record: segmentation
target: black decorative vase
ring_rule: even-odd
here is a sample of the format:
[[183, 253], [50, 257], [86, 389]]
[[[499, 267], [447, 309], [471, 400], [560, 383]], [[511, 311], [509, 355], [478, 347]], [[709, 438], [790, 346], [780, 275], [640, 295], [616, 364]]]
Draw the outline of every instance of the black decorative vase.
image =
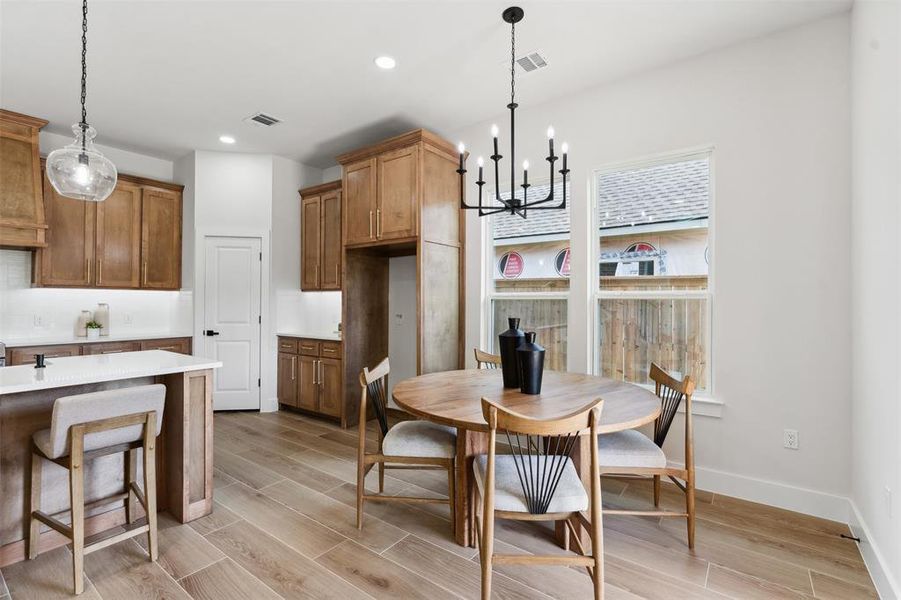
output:
[[536, 332], [526, 332], [525, 340], [517, 349], [520, 372], [520, 389], [522, 393], [533, 395], [540, 394], [541, 390], [545, 351], [544, 347], [536, 343]]
[[517, 348], [522, 344], [525, 337], [523, 331], [519, 328], [520, 318], [508, 318], [509, 329], [499, 334], [499, 347], [502, 365], [503, 384], [505, 388], [515, 388], [520, 386], [518, 359], [517, 358]]

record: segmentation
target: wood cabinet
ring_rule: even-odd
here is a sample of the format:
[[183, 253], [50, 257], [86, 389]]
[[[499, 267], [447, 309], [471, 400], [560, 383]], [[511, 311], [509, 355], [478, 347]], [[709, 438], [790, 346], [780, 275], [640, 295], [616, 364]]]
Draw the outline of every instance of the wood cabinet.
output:
[[42, 196], [42, 188], [38, 133], [48, 121], [0, 109], [0, 195], [0, 247], [27, 248], [43, 247], [45, 243], [46, 224]]
[[343, 389], [343, 362], [341, 358], [341, 342], [301, 338], [279, 337], [277, 396], [280, 405], [296, 408], [325, 416], [343, 420], [346, 414]]
[[121, 175], [113, 193], [103, 202], [86, 202], [60, 196], [44, 177], [44, 211], [48, 222], [47, 245], [37, 252], [35, 282], [43, 287], [87, 287], [178, 290], [181, 283], [181, 245], [182, 207], [181, 186]]
[[191, 354], [191, 338], [167, 338], [163, 339], [120, 341], [96, 341], [89, 343], [45, 345], [8, 348], [6, 354], [7, 364], [11, 366], [26, 364], [34, 364], [34, 354], [44, 353], [46, 359], [61, 357], [98, 354], [106, 354], [155, 349], [164, 350], [186, 354]]
[[376, 234], [375, 221], [377, 207], [377, 159], [373, 157], [344, 165], [343, 176], [343, 196], [344, 244], [348, 246], [356, 246], [369, 244], [377, 240]]
[[419, 195], [419, 149], [418, 144], [380, 154], [377, 159], [378, 170], [377, 183], [376, 236], [378, 240], [393, 240], [411, 238], [417, 235]]
[[141, 244], [141, 220], [142, 208], [141, 187], [127, 182], [119, 182], [107, 200], [95, 203], [96, 218], [94, 251], [95, 255], [95, 268], [94, 283], [95, 287], [121, 288], [138, 288], [140, 280]]
[[178, 290], [181, 285], [182, 217], [182, 195], [180, 191], [147, 186], [143, 190], [142, 225], [141, 234], [142, 264], [141, 287], [145, 289]]
[[301, 200], [301, 289], [305, 291], [318, 290], [340, 290], [342, 279], [341, 268], [342, 264], [341, 181], [336, 181], [300, 190]]

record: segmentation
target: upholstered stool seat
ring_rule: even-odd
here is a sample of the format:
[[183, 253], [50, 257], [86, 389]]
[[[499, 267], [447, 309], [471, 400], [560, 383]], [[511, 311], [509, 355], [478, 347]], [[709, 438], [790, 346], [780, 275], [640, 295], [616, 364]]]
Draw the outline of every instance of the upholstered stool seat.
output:
[[[30, 492], [31, 511], [28, 538], [28, 559], [34, 559], [38, 555], [42, 523], [64, 535], [72, 541], [74, 588], [76, 595], [84, 592], [83, 567], [85, 554], [115, 542], [146, 533], [148, 537], [148, 551], [152, 562], [158, 557], [157, 538], [155, 455], [156, 438], [161, 432], [166, 387], [157, 384], [103, 391], [59, 398], [54, 403], [50, 428], [33, 433]], [[85, 466], [88, 461], [115, 453], [125, 453], [124, 466], [125, 491], [91, 503], [95, 506], [124, 501], [127, 524], [123, 531], [91, 543], [85, 541]], [[68, 512], [72, 515], [68, 524], [42, 511], [41, 488], [43, 461], [51, 461], [68, 470], [71, 503]], [[144, 490], [138, 487], [136, 480], [138, 448], [143, 454]], [[146, 524], [135, 523], [137, 502], [144, 508]]]
[[454, 428], [424, 421], [403, 421], [392, 426], [384, 436], [382, 450], [386, 456], [409, 456], [439, 458], [454, 458], [456, 449], [456, 429]]
[[668, 463], [664, 452], [653, 440], [636, 430], [625, 430], [599, 436], [598, 441], [599, 459], [601, 464], [608, 467], [665, 468]]

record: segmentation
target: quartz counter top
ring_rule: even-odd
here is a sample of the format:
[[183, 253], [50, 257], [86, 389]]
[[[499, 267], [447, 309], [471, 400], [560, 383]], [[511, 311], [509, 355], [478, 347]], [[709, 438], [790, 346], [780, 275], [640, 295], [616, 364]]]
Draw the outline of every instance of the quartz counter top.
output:
[[280, 331], [275, 335], [283, 337], [300, 338], [318, 340], [342, 342], [342, 338], [340, 334], [336, 333], [328, 333], [324, 334], [322, 333], [314, 334], [302, 332], [294, 332]]
[[190, 332], [158, 332], [135, 332], [117, 333], [90, 340], [86, 337], [80, 337], [72, 335], [38, 336], [3, 340], [7, 348], [11, 348], [31, 346], [79, 344], [93, 344], [97, 343], [162, 339], [179, 338], [189, 338], [194, 335]]
[[0, 368], [0, 396], [10, 394], [70, 386], [218, 368], [223, 365], [220, 361], [159, 350], [150, 350], [115, 354], [63, 357], [48, 359], [46, 368], [36, 369], [32, 364]]

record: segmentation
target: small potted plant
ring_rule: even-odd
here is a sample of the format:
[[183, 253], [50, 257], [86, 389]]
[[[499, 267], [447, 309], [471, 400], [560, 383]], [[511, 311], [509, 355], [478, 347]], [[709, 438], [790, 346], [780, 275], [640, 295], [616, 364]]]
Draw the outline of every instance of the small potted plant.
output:
[[101, 330], [101, 324], [94, 320], [92, 320], [87, 322], [85, 326], [88, 340], [94, 340], [99, 339], [100, 334]]

